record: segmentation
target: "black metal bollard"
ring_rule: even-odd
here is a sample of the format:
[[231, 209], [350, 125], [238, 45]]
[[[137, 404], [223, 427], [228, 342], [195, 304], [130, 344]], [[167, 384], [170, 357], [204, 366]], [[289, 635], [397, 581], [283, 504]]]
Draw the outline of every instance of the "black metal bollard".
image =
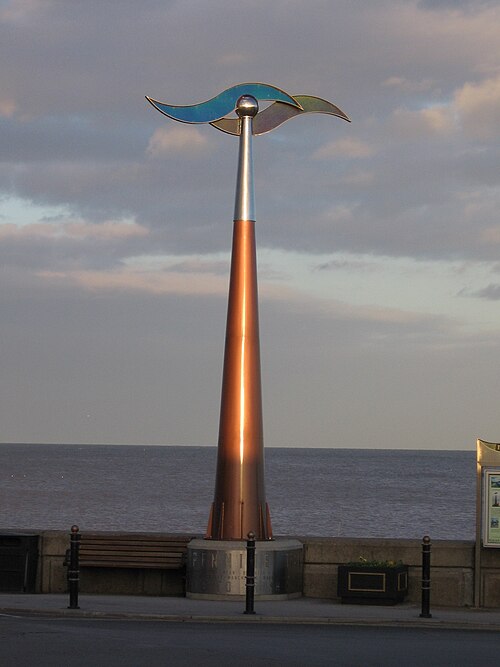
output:
[[249, 532], [247, 536], [248, 537], [247, 544], [247, 558], [246, 581], [246, 603], [245, 614], [255, 614], [254, 607], [255, 577], [255, 553], [256, 549], [255, 540], [255, 535], [253, 532]]
[[79, 555], [80, 539], [79, 528], [76, 524], [71, 527], [68, 573], [67, 575], [69, 594], [69, 609], [79, 609], [78, 603], [79, 585]]
[[420, 617], [425, 618], [432, 618], [432, 614], [430, 612], [430, 570], [431, 548], [431, 540], [429, 536], [424, 536], [422, 542], [422, 601]]

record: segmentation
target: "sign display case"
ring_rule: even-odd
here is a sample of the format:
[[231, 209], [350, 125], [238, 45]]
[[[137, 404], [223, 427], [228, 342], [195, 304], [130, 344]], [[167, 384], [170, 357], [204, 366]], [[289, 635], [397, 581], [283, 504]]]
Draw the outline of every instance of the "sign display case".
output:
[[486, 468], [483, 470], [482, 483], [482, 503], [483, 507], [482, 516], [482, 541], [484, 547], [500, 547], [500, 467], [496, 468]]

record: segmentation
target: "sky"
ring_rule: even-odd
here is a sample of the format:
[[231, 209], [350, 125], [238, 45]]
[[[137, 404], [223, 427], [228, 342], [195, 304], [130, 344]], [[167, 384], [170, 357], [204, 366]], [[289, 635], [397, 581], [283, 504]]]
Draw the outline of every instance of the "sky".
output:
[[238, 82], [265, 82], [291, 93], [319, 96], [339, 106], [353, 122], [321, 114], [305, 114], [254, 140], [264, 432], [266, 446], [435, 449], [474, 449], [476, 438], [500, 441], [500, 2], [475, 0], [248, 0], [243, 3], [215, 0], [72, 1], [68, 0], [0, 0], [0, 442], [216, 445], [217, 439], [238, 141], [208, 125], [190, 126], [167, 119], [147, 103], [145, 95], [172, 104], [188, 105], [206, 100]]

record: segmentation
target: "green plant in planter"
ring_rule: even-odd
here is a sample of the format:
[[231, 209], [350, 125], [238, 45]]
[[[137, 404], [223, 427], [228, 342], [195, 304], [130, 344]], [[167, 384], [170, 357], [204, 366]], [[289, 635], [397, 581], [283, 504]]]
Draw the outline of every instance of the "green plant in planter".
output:
[[375, 560], [377, 559], [368, 560], [364, 557], [360, 556], [358, 561], [351, 561], [345, 564], [348, 566], [352, 567], [381, 568], [387, 568], [398, 567], [404, 564], [401, 560], [396, 561], [392, 560]]

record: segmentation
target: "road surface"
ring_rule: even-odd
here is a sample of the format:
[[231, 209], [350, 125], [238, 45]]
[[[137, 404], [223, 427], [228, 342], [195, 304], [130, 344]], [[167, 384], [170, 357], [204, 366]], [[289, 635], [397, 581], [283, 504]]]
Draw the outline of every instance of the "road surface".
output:
[[161, 666], [176, 667], [269, 667], [324, 667], [328, 666], [357, 667], [375, 666], [380, 667], [459, 667], [500, 665], [500, 635], [491, 631], [324, 625], [300, 625], [221, 623], [184, 623], [159, 621], [31, 618], [2, 615], [0, 619], [0, 666], [5, 667], [149, 667]]

